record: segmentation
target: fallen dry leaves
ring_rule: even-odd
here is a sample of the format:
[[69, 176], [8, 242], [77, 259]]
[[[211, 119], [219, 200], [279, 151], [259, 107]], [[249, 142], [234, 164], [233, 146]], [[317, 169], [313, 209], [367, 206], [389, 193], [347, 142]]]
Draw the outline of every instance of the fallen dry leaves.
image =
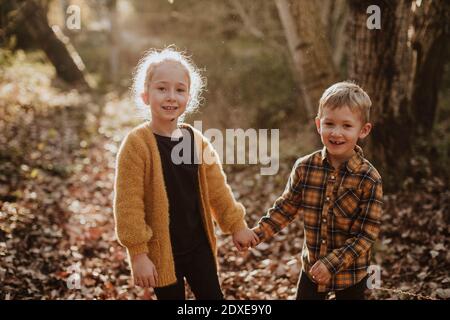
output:
[[[92, 131], [90, 103], [74, 106], [73, 101], [84, 101], [82, 97], [65, 100], [57, 93], [47, 99], [64, 102], [71, 107], [57, 106], [50, 107], [46, 100], [18, 102], [10, 95], [20, 86], [11, 85], [0, 94], [7, 95], [9, 102], [0, 108], [1, 145], [0, 164], [0, 299], [155, 299], [153, 291], [133, 287], [124, 249], [116, 242], [112, 209], [114, 169], [117, 148], [125, 133], [138, 122], [130, 115], [131, 102], [111, 94], [106, 99], [104, 114], [97, 132]], [[382, 286], [443, 299], [450, 298], [449, 207], [449, 185], [436, 177], [422, 180], [414, 189], [387, 195], [381, 235], [375, 247], [375, 262], [382, 267]], [[303, 241], [302, 223], [299, 219], [286, 228], [272, 240], [244, 253], [240, 253], [234, 248], [230, 237], [218, 232], [220, 275], [223, 291], [227, 299], [291, 299], [295, 297], [296, 285], [301, 268], [299, 257]], [[254, 225], [283, 190], [294, 159], [283, 161], [277, 176], [261, 176], [256, 166], [226, 166], [229, 181], [236, 196], [247, 208], [247, 223]], [[412, 297], [386, 291], [371, 290], [370, 299], [408, 299]], [[187, 287], [189, 299], [194, 297]]]

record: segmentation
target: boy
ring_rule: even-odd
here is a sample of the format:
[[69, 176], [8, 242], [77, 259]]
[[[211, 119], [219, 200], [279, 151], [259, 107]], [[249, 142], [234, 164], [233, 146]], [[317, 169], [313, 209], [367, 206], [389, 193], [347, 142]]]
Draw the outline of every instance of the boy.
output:
[[356, 84], [347, 81], [334, 84], [324, 92], [320, 100], [318, 112], [315, 122], [323, 144], [323, 149], [298, 159], [293, 168], [285, 190], [254, 229], [260, 241], [266, 241], [300, 215], [303, 217], [305, 239], [302, 252], [302, 268], [297, 291], [297, 300], [324, 299], [329, 291], [335, 291], [336, 299], [364, 299], [364, 290], [366, 286], [367, 269], [370, 264], [370, 254], [372, 246], [378, 235], [382, 210], [382, 184], [380, 175], [374, 167], [364, 158], [362, 150], [357, 144], [357, 140], [365, 138], [370, 132], [372, 126], [369, 122], [369, 117], [371, 102], [366, 92]]

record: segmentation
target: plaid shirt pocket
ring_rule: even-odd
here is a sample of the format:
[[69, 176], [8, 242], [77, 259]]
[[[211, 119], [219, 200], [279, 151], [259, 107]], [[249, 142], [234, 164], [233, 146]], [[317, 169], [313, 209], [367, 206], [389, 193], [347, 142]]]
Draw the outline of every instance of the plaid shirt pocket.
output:
[[[333, 212], [334, 220], [336, 229], [347, 234], [350, 230], [354, 221], [357, 217], [360, 211], [359, 204], [362, 193], [362, 190], [352, 187], [342, 187], [338, 192], [335, 199], [332, 212]], [[341, 241], [339, 241], [339, 237], [335, 237], [337, 238], [335, 242], [336, 246], [342, 245]]]
[[352, 187], [342, 187], [338, 192], [336, 198], [334, 202], [334, 208], [337, 215], [346, 218], [351, 219], [359, 213], [358, 205], [359, 205], [362, 193], [363, 190]]

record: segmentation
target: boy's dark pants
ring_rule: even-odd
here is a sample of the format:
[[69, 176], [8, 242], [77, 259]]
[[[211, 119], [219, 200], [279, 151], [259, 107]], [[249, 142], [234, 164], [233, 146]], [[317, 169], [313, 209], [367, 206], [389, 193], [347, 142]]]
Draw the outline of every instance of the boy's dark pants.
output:
[[220, 286], [217, 273], [216, 262], [208, 242], [196, 248], [194, 251], [188, 254], [174, 257], [177, 282], [175, 284], [154, 289], [156, 295], [159, 300], [185, 300], [185, 292], [184, 277], [185, 277], [197, 300], [223, 300], [223, 295]]
[[[324, 300], [329, 292], [317, 292], [317, 284], [310, 280], [306, 273], [302, 272], [299, 280], [297, 292], [296, 300]], [[343, 290], [339, 290], [335, 291], [336, 300], [365, 300], [364, 292], [367, 287], [366, 283], [367, 277], [366, 277], [358, 283], [350, 287]]]

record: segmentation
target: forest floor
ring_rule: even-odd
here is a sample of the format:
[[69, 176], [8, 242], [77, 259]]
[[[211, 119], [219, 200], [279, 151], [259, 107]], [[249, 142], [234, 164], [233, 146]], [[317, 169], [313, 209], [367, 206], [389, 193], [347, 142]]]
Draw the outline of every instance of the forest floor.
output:
[[[0, 81], [0, 225], [0, 299], [156, 299], [152, 291], [133, 286], [125, 252], [115, 239], [112, 206], [115, 158], [120, 141], [136, 122], [128, 100], [110, 94], [104, 98], [104, 112], [99, 119], [93, 111], [96, 106], [88, 96], [75, 92], [57, 91], [47, 79], [49, 71], [43, 66], [43, 78], [27, 77], [27, 71], [16, 66], [10, 66], [14, 73], [5, 72]], [[381, 235], [374, 249], [374, 263], [381, 267], [381, 289], [369, 290], [368, 299], [450, 299], [449, 202], [450, 193], [447, 183], [436, 177], [424, 180], [421, 184], [403, 188], [397, 194], [386, 194]], [[232, 243], [231, 238], [218, 232], [220, 279], [226, 299], [294, 299], [301, 266], [299, 256], [303, 241], [303, 229], [301, 221], [295, 221], [272, 240], [244, 253], [237, 252]], [[247, 209], [247, 222], [251, 226], [261, 217], [283, 190], [294, 159], [282, 162], [278, 175], [261, 176], [257, 166], [225, 167], [230, 184], [237, 198]], [[194, 297], [187, 287], [189, 298]]]

